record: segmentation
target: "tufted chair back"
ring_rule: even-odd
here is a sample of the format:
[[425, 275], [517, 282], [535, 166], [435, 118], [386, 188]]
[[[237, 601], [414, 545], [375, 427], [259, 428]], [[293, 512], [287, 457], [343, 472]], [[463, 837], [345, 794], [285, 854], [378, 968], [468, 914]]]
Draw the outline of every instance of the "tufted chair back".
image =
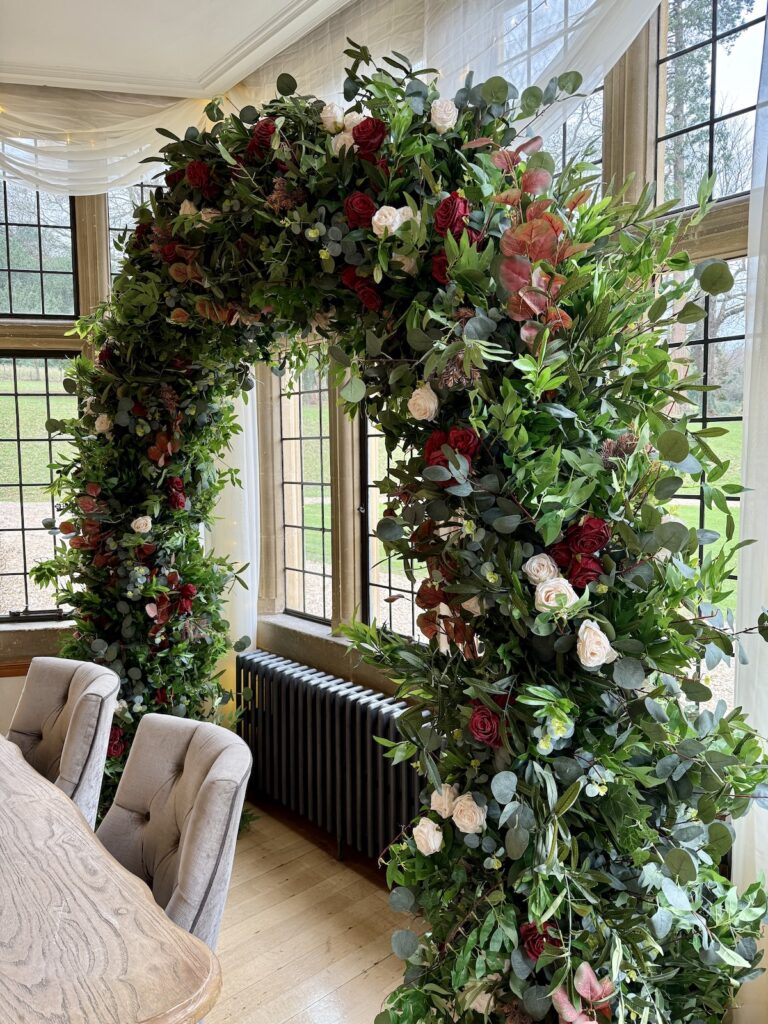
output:
[[169, 715], [145, 714], [139, 725], [112, 805], [96, 833], [116, 859], [151, 887], [155, 900], [177, 924], [215, 948], [229, 884], [240, 817], [252, 760], [248, 746], [230, 730], [208, 723], [192, 721]]
[[83, 813], [91, 826], [95, 824], [109, 737], [117, 696], [119, 680], [116, 674], [105, 667], [86, 662], [39, 656], [32, 660], [20, 699], [11, 723], [8, 738], [19, 746], [26, 762], [70, 796]]

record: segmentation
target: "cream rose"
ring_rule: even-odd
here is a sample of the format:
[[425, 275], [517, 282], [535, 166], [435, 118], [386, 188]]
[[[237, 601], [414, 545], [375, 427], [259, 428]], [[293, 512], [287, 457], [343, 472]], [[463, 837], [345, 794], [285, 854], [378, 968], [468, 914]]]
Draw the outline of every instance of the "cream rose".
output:
[[451, 129], [456, 125], [458, 117], [458, 109], [452, 99], [438, 99], [432, 102], [430, 110], [430, 121], [436, 132], [441, 135]]
[[107, 414], [103, 413], [97, 416], [94, 424], [94, 428], [97, 433], [107, 433], [112, 429], [113, 423], [112, 419]]
[[436, 811], [444, 819], [451, 818], [459, 791], [458, 785], [451, 785], [444, 783], [439, 790], [435, 790], [432, 794], [430, 804], [431, 810]]
[[338, 133], [333, 139], [333, 143], [332, 144], [334, 153], [339, 154], [342, 149], [354, 149], [354, 141], [351, 132], [345, 132]]
[[181, 204], [179, 212], [184, 216], [194, 216], [199, 212], [194, 202], [186, 198]]
[[579, 627], [576, 649], [577, 655], [582, 665], [587, 668], [596, 668], [616, 660], [618, 653], [613, 649], [607, 636], [593, 620], [585, 619]]
[[320, 118], [323, 126], [326, 131], [331, 134], [335, 134], [344, 128], [344, 116], [342, 108], [337, 104], [332, 102], [325, 105], [320, 112]]
[[140, 516], [131, 521], [131, 528], [135, 533], [142, 534], [150, 532], [152, 525], [152, 519], [148, 516]]
[[419, 223], [420, 221], [420, 215], [418, 212], [414, 212], [410, 206], [407, 205], [399, 208], [398, 207], [399, 221], [398, 227], [407, 222], [413, 220]]
[[443, 834], [440, 826], [427, 817], [422, 817], [413, 830], [413, 837], [419, 852], [426, 856], [430, 856], [438, 852], [442, 848], [443, 842]]
[[401, 211], [391, 206], [381, 206], [373, 216], [371, 224], [374, 234], [380, 238], [386, 235], [391, 235], [395, 233], [400, 225], [401, 221]]
[[392, 263], [397, 266], [400, 266], [404, 273], [410, 276], [415, 276], [418, 268], [416, 261], [413, 257], [399, 254], [395, 254], [392, 258]]
[[[565, 578], [559, 577], [543, 581], [536, 585], [534, 602], [537, 610], [543, 612], [557, 609], [562, 605], [566, 608], [578, 602], [578, 597], [570, 583]], [[561, 601], [562, 597], [566, 600]]]
[[353, 129], [364, 120], [366, 119], [366, 115], [360, 112], [352, 111], [343, 116], [343, 127], [344, 131], [351, 134]]
[[414, 419], [419, 420], [433, 420], [438, 412], [440, 403], [438, 397], [432, 389], [429, 383], [424, 383], [414, 390], [408, 401], [407, 407], [409, 412]]
[[477, 805], [471, 793], [464, 793], [456, 799], [452, 815], [454, 823], [459, 830], [466, 834], [480, 834], [485, 830], [486, 824], [487, 807]]
[[202, 221], [207, 224], [219, 219], [222, 217], [222, 212], [216, 208], [210, 207], [204, 207], [200, 212]]
[[560, 575], [559, 568], [553, 559], [546, 553], [535, 554], [523, 564], [522, 569], [526, 576], [530, 584], [535, 585], [555, 579]]

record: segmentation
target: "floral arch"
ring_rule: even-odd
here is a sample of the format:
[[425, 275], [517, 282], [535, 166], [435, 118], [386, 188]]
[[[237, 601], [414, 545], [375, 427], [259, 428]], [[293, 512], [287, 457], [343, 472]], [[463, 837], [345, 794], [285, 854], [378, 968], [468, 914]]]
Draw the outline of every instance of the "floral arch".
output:
[[[393, 908], [426, 920], [426, 934], [404, 926], [392, 939], [407, 975], [377, 1020], [381, 1024], [614, 1020], [719, 1024], [742, 983], [755, 975], [766, 894], [758, 883], [739, 895], [719, 868], [733, 841], [731, 821], [768, 793], [762, 746], [739, 710], [699, 707], [711, 698], [696, 666], [732, 656], [740, 640], [719, 610], [736, 547], [721, 464], [685, 410], [701, 385], [667, 349], [666, 332], [705, 316], [696, 294], [725, 292], [733, 282], [720, 261], [694, 268], [680, 244], [682, 227], [645, 190], [637, 203], [600, 188], [597, 169], [577, 161], [559, 172], [530, 127], [539, 109], [580, 88], [575, 72], [521, 93], [500, 77], [463, 87], [453, 100], [440, 99], [429, 72], [417, 72], [398, 54], [374, 65], [367, 50], [352, 44], [345, 88], [349, 110], [298, 94], [291, 75], [279, 76], [277, 100], [224, 117], [214, 102], [209, 131], [168, 137], [165, 175], [124, 241], [125, 261], [110, 302], [79, 327], [98, 355], [76, 359], [67, 386], [82, 402], [82, 418], [48, 427], [74, 435], [74, 454], [58, 467], [60, 552], [36, 571], [76, 612], [76, 628], [63, 653], [106, 663], [122, 676], [122, 698], [107, 773], [114, 784], [137, 720], [147, 709], [202, 716], [224, 700], [215, 665], [229, 645], [222, 599], [238, 568], [202, 549], [199, 526], [212, 520], [219, 490], [235, 473], [216, 462], [237, 429], [232, 398], [254, 387], [249, 368], [257, 360], [300, 367], [310, 333], [322, 335], [349, 412], [362, 408], [405, 453], [381, 487], [389, 501], [377, 535], [409, 565], [429, 568], [417, 596], [422, 645], [360, 622], [345, 628], [364, 656], [397, 679], [411, 704], [391, 757], [416, 761], [425, 778], [423, 815], [387, 856]], [[669, 504], [686, 479], [706, 473], [706, 500], [726, 516], [727, 537], [689, 528], [669, 514]]]

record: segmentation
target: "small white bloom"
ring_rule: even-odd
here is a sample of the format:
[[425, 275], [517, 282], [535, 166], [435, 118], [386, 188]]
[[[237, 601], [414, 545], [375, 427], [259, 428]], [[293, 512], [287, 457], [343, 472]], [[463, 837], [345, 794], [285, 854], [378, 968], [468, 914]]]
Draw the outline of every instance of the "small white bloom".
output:
[[553, 579], [542, 581], [536, 587], [534, 601], [536, 609], [541, 612], [555, 610], [561, 607], [567, 608], [574, 604], [578, 601], [578, 597], [568, 580], [559, 576]]
[[352, 133], [353, 128], [365, 120], [367, 115], [360, 112], [352, 111], [343, 116], [343, 128], [345, 132]]
[[455, 126], [458, 118], [458, 109], [452, 99], [438, 99], [432, 102], [430, 112], [430, 121], [435, 130], [439, 134], [443, 134]]
[[94, 425], [94, 428], [97, 433], [103, 433], [105, 434], [112, 430], [113, 422], [111, 417], [104, 413], [97, 415]]
[[325, 105], [320, 112], [320, 117], [323, 127], [328, 133], [335, 134], [344, 128], [344, 116], [342, 108], [337, 104], [333, 102]]
[[219, 219], [222, 217], [222, 212], [216, 208], [210, 207], [204, 207], [200, 212], [202, 221], [207, 224]]
[[332, 146], [335, 154], [339, 154], [341, 150], [346, 148], [351, 150], [355, 148], [353, 137], [351, 133], [345, 131], [334, 136]]
[[430, 806], [432, 811], [436, 811], [444, 820], [452, 816], [457, 797], [459, 793], [459, 789], [458, 785], [450, 785], [444, 782], [440, 789], [432, 792]]
[[400, 225], [401, 221], [401, 211], [391, 206], [382, 206], [377, 210], [372, 219], [372, 229], [375, 235], [380, 238], [394, 234]]
[[523, 564], [522, 569], [528, 580], [534, 586], [539, 584], [559, 577], [560, 573], [557, 565], [552, 557], [545, 553], [540, 553], [531, 557]]
[[426, 856], [430, 856], [438, 852], [442, 848], [443, 842], [443, 835], [441, 827], [430, 819], [426, 817], [422, 817], [413, 830], [413, 837], [419, 852]]
[[144, 534], [149, 532], [152, 528], [152, 519], [148, 516], [140, 516], [131, 521], [131, 529], [138, 534]]
[[414, 390], [408, 401], [407, 407], [409, 412], [414, 419], [419, 421], [428, 420], [433, 420], [437, 414], [440, 404], [438, 397], [431, 387], [429, 383], [424, 383]]
[[199, 212], [194, 202], [186, 198], [181, 204], [179, 212], [183, 216], [194, 216]]
[[579, 628], [576, 649], [577, 655], [582, 665], [587, 668], [596, 668], [616, 660], [618, 653], [613, 649], [607, 636], [593, 620], [585, 619], [581, 624]]
[[487, 806], [478, 806], [471, 793], [464, 793], [456, 799], [452, 816], [455, 826], [464, 834], [480, 834], [485, 830], [486, 824]]

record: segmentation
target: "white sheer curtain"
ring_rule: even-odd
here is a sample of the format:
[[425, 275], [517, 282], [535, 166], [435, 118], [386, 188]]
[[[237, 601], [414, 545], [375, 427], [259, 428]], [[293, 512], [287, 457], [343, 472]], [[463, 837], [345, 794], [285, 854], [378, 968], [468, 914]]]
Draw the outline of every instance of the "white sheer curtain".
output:
[[[451, 95], [468, 69], [474, 68], [478, 81], [497, 73], [511, 79], [520, 89], [532, 83], [542, 86], [553, 76], [571, 68], [583, 73], [585, 91], [596, 87], [656, 8], [657, 0], [535, 0], [357, 0], [228, 91], [227, 97], [236, 108], [273, 97], [277, 74], [287, 69], [296, 77], [301, 93], [313, 93], [328, 100], [340, 98], [347, 36], [368, 46], [377, 57], [399, 49], [418, 65], [436, 67]], [[138, 181], [148, 173], [141, 160], [157, 153], [163, 142], [154, 129], [161, 126], [181, 135], [188, 126], [203, 124], [203, 100], [179, 100], [103, 92], [0, 84], [0, 170], [37, 188], [77, 195], [95, 194]], [[546, 135], [560, 126], [573, 108], [574, 101], [553, 106], [537, 123], [537, 130]]]
[[[765, 399], [768, 387], [768, 160], [768, 35], [764, 45], [756, 122], [748, 240], [747, 319], [745, 365], [745, 410], [742, 465], [743, 483], [750, 489], [742, 496], [740, 537], [758, 539], [758, 544], [742, 549], [739, 566], [738, 621], [740, 628], [752, 626], [768, 601], [768, 538], [765, 525], [768, 506], [768, 406]], [[764, 737], [768, 736], [768, 697], [765, 690], [768, 677], [768, 644], [756, 635], [744, 639], [750, 663], [736, 666], [735, 701], [744, 708], [758, 732]], [[747, 817], [737, 822], [737, 837], [734, 853], [734, 877], [740, 887], [745, 887], [762, 873], [768, 877], [768, 812], [755, 806]], [[768, 1002], [768, 973], [745, 987], [741, 995], [741, 1006], [734, 1016], [734, 1024], [765, 1024]], [[763, 940], [764, 966], [768, 967], [768, 941]]]

